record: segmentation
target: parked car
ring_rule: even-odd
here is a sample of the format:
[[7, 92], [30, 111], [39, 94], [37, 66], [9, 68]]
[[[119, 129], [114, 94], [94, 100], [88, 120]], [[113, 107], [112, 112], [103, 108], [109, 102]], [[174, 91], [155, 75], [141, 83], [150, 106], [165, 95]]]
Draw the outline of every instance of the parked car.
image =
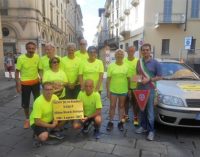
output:
[[161, 123], [167, 125], [175, 126], [194, 127], [200, 127], [200, 79], [198, 74], [191, 68], [187, 65], [174, 60], [157, 60], [161, 63], [163, 80], [158, 81], [157, 83], [158, 99], [158, 103], [156, 107], [156, 120]]

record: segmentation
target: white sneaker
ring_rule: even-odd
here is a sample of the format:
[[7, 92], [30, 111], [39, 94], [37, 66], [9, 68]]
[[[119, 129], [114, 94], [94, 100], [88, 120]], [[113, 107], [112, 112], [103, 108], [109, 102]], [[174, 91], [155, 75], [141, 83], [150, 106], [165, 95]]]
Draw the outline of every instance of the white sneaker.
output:
[[148, 132], [147, 131], [147, 130], [140, 126], [140, 127], [135, 130], [135, 133], [140, 134]]
[[155, 136], [154, 132], [151, 131], [151, 133], [150, 131], [147, 137], [147, 140], [152, 141], [154, 140], [154, 136]]

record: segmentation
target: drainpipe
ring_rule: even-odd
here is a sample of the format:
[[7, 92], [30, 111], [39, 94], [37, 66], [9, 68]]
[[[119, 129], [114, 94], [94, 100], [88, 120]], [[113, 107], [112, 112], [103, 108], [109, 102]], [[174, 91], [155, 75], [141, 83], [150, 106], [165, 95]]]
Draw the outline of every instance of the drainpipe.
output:
[[188, 0], [186, 0], [186, 4], [185, 17], [185, 26], [184, 31], [188, 30], [187, 29], [187, 21], [188, 9]]

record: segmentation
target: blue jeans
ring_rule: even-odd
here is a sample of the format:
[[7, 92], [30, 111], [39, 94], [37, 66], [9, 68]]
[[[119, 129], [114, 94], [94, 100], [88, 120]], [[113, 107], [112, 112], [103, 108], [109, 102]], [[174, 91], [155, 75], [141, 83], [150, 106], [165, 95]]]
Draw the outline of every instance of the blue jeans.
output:
[[[145, 130], [146, 128], [148, 132], [154, 132], [154, 118], [155, 120], [154, 115], [154, 99], [155, 91], [154, 89], [150, 89], [150, 93], [149, 98], [147, 102], [147, 104], [145, 110], [143, 111], [140, 110], [140, 126], [142, 126]], [[149, 89], [147, 88], [141, 88], [144, 89]]]

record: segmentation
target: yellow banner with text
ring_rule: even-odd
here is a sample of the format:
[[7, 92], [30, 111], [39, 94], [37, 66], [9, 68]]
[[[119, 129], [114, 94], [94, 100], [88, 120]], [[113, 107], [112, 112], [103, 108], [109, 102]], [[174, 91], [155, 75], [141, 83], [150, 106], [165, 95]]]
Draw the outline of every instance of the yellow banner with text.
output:
[[53, 109], [54, 119], [57, 120], [69, 120], [82, 119], [84, 118], [83, 109], [83, 104], [80, 100], [74, 99], [68, 99], [64, 100], [60, 100], [54, 101], [53, 105]]

